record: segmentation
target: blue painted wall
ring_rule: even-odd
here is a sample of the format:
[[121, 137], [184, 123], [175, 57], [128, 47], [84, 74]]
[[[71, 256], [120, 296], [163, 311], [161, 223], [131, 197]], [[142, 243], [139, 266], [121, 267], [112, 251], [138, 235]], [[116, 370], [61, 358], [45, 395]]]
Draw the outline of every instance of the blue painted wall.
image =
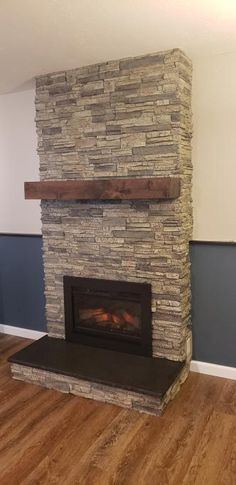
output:
[[42, 331], [46, 331], [46, 323], [44, 311], [45, 304], [44, 295], [43, 269], [42, 254], [42, 236], [0, 235], [0, 323], [2, 324], [15, 326]]
[[[193, 332], [193, 358], [197, 360], [216, 363], [224, 365], [236, 366], [236, 245], [192, 242], [190, 246], [192, 269], [192, 310]], [[42, 236], [0, 235], [0, 323], [38, 330], [46, 332], [46, 325], [44, 311], [45, 304], [43, 288]]]
[[236, 367], [236, 244], [210, 243], [191, 243], [190, 249], [192, 268], [192, 311], [193, 333], [193, 358], [196, 360], [221, 364]]

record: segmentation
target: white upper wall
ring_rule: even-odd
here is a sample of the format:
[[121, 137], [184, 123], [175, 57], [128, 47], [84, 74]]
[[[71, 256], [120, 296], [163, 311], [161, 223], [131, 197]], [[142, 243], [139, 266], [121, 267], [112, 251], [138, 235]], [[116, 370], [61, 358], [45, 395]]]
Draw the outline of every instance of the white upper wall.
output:
[[[236, 145], [235, 124], [236, 102], [235, 85], [236, 73], [236, 53], [225, 54], [193, 59], [194, 72], [193, 85], [193, 112], [194, 116], [193, 161], [194, 168], [193, 183], [194, 230], [193, 239], [211, 241], [236, 241], [236, 218], [235, 214], [236, 202], [235, 182], [236, 178]], [[34, 89], [13, 94], [0, 96], [0, 232], [23, 233], [41, 233], [41, 228], [39, 203], [35, 201], [25, 201], [23, 186], [25, 180], [38, 180], [39, 162], [36, 150], [36, 134], [34, 120]]]
[[236, 52], [225, 54], [193, 59], [194, 76], [193, 81], [193, 100], [192, 104], [193, 112], [193, 160], [194, 172], [193, 177], [194, 239], [214, 241], [236, 241], [236, 190], [235, 186], [236, 176], [236, 93], [235, 89], [236, 69]]
[[39, 176], [39, 162], [36, 150], [36, 133], [34, 119], [35, 114], [34, 105], [34, 90], [26, 91], [0, 96], [0, 232], [9, 233], [41, 233], [40, 208], [39, 201], [24, 201], [24, 181], [29, 180], [37, 180]]

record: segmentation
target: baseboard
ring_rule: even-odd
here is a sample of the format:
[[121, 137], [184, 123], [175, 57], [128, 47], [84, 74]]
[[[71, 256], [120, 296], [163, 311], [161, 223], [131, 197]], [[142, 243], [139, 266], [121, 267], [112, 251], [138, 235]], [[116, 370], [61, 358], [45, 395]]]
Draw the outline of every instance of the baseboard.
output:
[[229, 379], [236, 380], [236, 367], [233, 367], [216, 364], [212, 363], [197, 361], [192, 360], [190, 367], [191, 372], [196, 372], [204, 374], [208, 374], [208, 375], [221, 377]]
[[47, 333], [34, 330], [24, 328], [20, 327], [10, 326], [12, 325], [6, 325], [0, 324], [0, 333], [22, 337], [30, 339], [35, 340], [39, 339], [45, 335]]

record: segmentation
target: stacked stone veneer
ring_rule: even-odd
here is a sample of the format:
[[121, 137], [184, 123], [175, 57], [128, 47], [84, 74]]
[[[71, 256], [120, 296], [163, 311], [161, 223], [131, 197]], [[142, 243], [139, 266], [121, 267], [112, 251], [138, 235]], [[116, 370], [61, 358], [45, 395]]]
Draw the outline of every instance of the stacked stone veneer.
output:
[[175, 176], [181, 178], [181, 197], [170, 201], [111, 202], [92, 201], [86, 202], [73, 201], [69, 202], [42, 201], [42, 221], [47, 321], [49, 334], [56, 337], [64, 337], [63, 275], [67, 275], [152, 283], [153, 357], [160, 356], [175, 360], [185, 360], [190, 320], [190, 287], [189, 244], [192, 228], [191, 197], [191, 62], [179, 49], [135, 58], [109, 62], [38, 77], [36, 84], [36, 118], [41, 180], [130, 177]]
[[117, 405], [126, 408], [155, 415], [161, 415], [169, 401], [176, 395], [182, 383], [186, 379], [188, 372], [188, 366], [184, 367], [177, 379], [168, 390], [162, 399], [155, 396], [144, 394], [140, 392], [135, 392], [99, 383], [83, 380], [76, 378], [39, 369], [12, 363], [11, 367], [12, 377], [18, 380], [43, 386], [50, 389], [54, 389], [65, 393], [69, 393], [86, 398]]

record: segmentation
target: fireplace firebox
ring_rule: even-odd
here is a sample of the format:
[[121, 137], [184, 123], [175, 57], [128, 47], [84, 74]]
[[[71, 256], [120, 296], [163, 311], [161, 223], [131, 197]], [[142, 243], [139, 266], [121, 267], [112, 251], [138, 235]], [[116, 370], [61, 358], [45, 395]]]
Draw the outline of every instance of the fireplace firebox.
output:
[[152, 356], [151, 297], [151, 285], [146, 283], [126, 282], [98, 279], [64, 276], [65, 329], [67, 341], [77, 342], [91, 346], [102, 347], [108, 349], [148, 356]]

